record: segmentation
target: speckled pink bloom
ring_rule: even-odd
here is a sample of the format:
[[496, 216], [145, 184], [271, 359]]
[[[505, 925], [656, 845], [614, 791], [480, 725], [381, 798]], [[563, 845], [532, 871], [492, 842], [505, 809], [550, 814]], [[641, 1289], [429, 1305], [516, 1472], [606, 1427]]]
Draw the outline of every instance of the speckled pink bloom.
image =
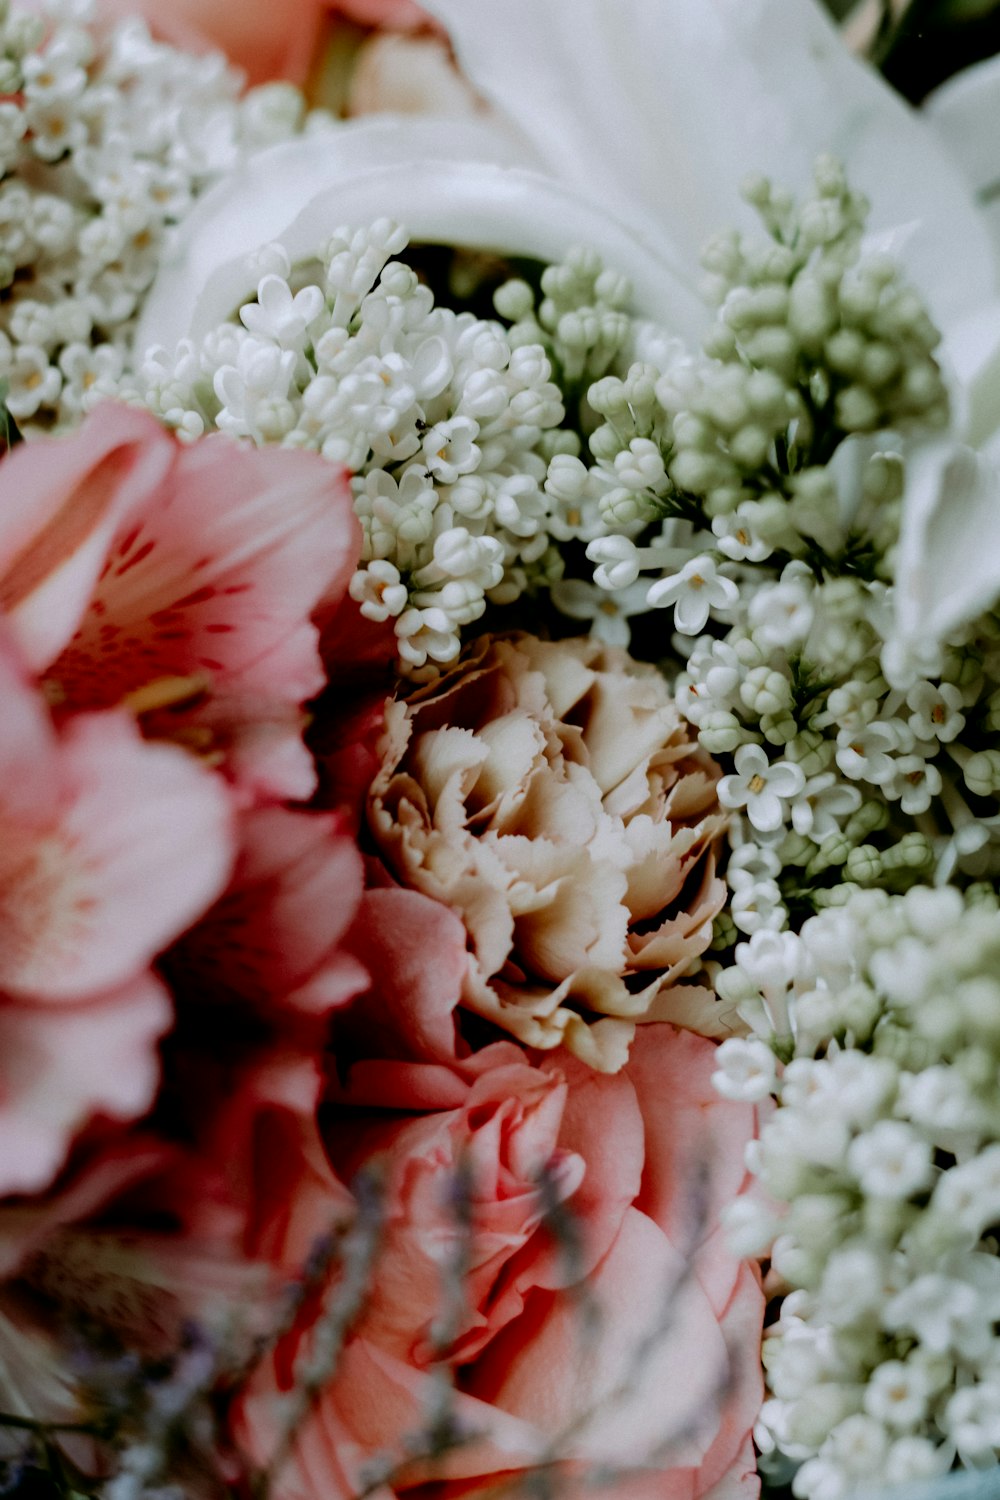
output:
[[0, 1045], [0, 1193], [39, 1191], [52, 1180], [77, 1129], [96, 1113], [129, 1120], [150, 1105], [159, 1075], [155, 1044], [172, 1020], [167, 991], [150, 970], [150, 961], [214, 899], [227, 879], [233, 855], [231, 799], [223, 781], [177, 747], [146, 744], [125, 712], [76, 714], [56, 729], [6, 635], [0, 641]]
[[316, 784], [312, 761], [301, 741], [302, 705], [325, 684], [312, 609], [343, 594], [359, 553], [359, 531], [344, 475], [317, 455], [247, 448], [219, 435], [184, 448], [146, 413], [110, 404], [98, 408], [79, 430], [66, 438], [21, 445], [0, 466], [0, 601], [27, 662], [39, 677], [57, 715], [124, 704], [140, 717], [146, 736], [173, 739], [222, 768], [246, 801], [308, 797]]

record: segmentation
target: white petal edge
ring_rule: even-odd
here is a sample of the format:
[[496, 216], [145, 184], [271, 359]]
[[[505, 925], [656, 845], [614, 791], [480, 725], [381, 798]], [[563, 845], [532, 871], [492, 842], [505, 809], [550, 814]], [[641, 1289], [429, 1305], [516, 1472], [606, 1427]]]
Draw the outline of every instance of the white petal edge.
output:
[[258, 153], [240, 174], [211, 190], [178, 229], [173, 252], [164, 262], [145, 305], [135, 337], [138, 355], [155, 344], [172, 349], [182, 337], [201, 338], [254, 293], [259, 276], [253, 256], [265, 243], [281, 243], [293, 261], [312, 257], [340, 225], [364, 226], [384, 216], [403, 222], [414, 241], [458, 244], [553, 261], [577, 243], [597, 249], [608, 266], [631, 277], [637, 311], [685, 338], [697, 339], [707, 318], [694, 288], [641, 232], [618, 221], [601, 202], [518, 164], [525, 155], [493, 127], [471, 123], [383, 120], [350, 123]]
[[[982, 348], [968, 351], [970, 317], [996, 301], [997, 267], [990, 236], [965, 181], [935, 135], [873, 71], [854, 58], [816, 0], [543, 0], [426, 0], [426, 7], [448, 29], [460, 62], [479, 90], [511, 119], [551, 171], [602, 199], [693, 264], [707, 234], [736, 220], [738, 186], [748, 172], [762, 172], [800, 191], [806, 185], [816, 155], [829, 150], [844, 160], [852, 181], [873, 200], [872, 230], [890, 235], [946, 337], [946, 355], [962, 381], [986, 359]], [[962, 334], [952, 349], [952, 328]]]
[[895, 636], [905, 650], [935, 645], [992, 606], [1000, 596], [1000, 472], [989, 457], [945, 439], [914, 448], [908, 459], [894, 595]]

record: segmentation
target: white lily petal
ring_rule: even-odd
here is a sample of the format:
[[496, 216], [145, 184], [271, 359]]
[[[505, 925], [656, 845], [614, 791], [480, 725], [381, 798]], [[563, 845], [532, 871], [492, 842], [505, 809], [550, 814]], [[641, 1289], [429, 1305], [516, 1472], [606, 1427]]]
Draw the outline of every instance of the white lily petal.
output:
[[[963, 180], [932, 131], [869, 69], [852, 57], [816, 0], [525, 0], [425, 0], [427, 8], [448, 28], [461, 63], [479, 90], [516, 124], [548, 167], [568, 182], [580, 182], [636, 222], [654, 225], [685, 262], [693, 262], [707, 234], [732, 222], [739, 185], [746, 174], [763, 172], [797, 189], [805, 185], [817, 153], [831, 151], [845, 161], [851, 180], [872, 198], [872, 230], [890, 233], [946, 336], [974, 310], [994, 299], [996, 268], [988, 234]], [[963, 344], [947, 355], [964, 379]]]
[[[194, 326], [195, 305], [207, 282], [229, 262], [276, 241], [312, 197], [341, 176], [393, 165], [409, 156], [435, 160], [464, 159], [469, 153], [488, 161], [526, 164], [527, 152], [501, 129], [486, 122], [464, 121], [459, 133], [454, 121], [383, 118], [345, 122], [308, 136], [298, 137], [252, 155], [236, 174], [225, 177], [198, 201], [176, 233], [173, 252], [166, 257], [143, 312], [137, 346], [140, 350], [159, 342], [170, 348]], [[348, 221], [339, 216], [329, 232]], [[220, 316], [227, 317], [237, 304], [231, 303]]]
[[988, 457], [942, 439], [914, 450], [908, 463], [894, 595], [896, 633], [904, 648], [936, 643], [992, 606], [1000, 596], [1000, 472]]
[[254, 293], [258, 278], [254, 255], [265, 243], [281, 243], [293, 263], [313, 256], [340, 225], [363, 226], [388, 216], [404, 224], [415, 242], [449, 243], [554, 261], [577, 243], [596, 249], [608, 265], [632, 279], [637, 310], [684, 337], [696, 339], [707, 317], [692, 285], [679, 278], [654, 245], [610, 215], [604, 204], [541, 174], [513, 165], [522, 156], [505, 135], [488, 125], [472, 122], [411, 121], [385, 120], [348, 122], [324, 134], [288, 142], [257, 154], [239, 178], [226, 181], [205, 195], [178, 234], [173, 255], [165, 260], [140, 318], [136, 346], [140, 352], [158, 343], [172, 349], [182, 337], [202, 338]]
[[[991, 58], [959, 73], [927, 98], [922, 112], [964, 174], [1000, 259], [1000, 58]], [[964, 388], [964, 400], [956, 414], [957, 424], [967, 441], [976, 446], [1000, 426], [1000, 315], [992, 308], [987, 316], [971, 316], [949, 330], [949, 352]]]
[[979, 198], [1000, 242], [1000, 92], [1000, 57], [993, 57], [963, 70], [929, 95], [921, 110], [965, 174], [968, 182]]

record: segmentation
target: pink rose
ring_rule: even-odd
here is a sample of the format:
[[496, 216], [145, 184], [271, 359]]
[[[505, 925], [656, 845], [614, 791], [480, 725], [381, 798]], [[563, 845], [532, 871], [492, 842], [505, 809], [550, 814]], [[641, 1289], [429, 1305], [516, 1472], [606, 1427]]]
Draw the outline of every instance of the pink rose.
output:
[[715, 873], [716, 848], [724, 822], [716, 798], [717, 766], [692, 740], [660, 674], [591, 639], [548, 643], [524, 636], [477, 640], [454, 669], [404, 701], [388, 704], [381, 766], [369, 794], [369, 827], [379, 851], [398, 881], [453, 908], [467, 927], [470, 950], [461, 1003], [530, 1046], [549, 1049], [563, 1044], [593, 1066], [612, 1071], [623, 1063], [637, 1020], [671, 1020], [711, 1035], [723, 1029], [712, 990], [692, 982], [726, 893]]
[[[358, 1063], [334, 1094], [323, 1132], [332, 1169], [326, 1194], [311, 1177], [313, 1243], [345, 1212], [340, 1182], [376, 1166], [386, 1187], [385, 1222], [374, 1243], [367, 1297], [289, 1458], [273, 1477], [276, 1500], [351, 1500], [378, 1476], [380, 1497], [416, 1495], [442, 1481], [453, 1498], [487, 1494], [537, 1465], [554, 1464], [564, 1477], [586, 1478], [586, 1492], [654, 1500], [690, 1500], [710, 1492], [749, 1497], [758, 1489], [749, 1432], [762, 1398], [758, 1348], [764, 1302], [756, 1274], [727, 1252], [719, 1225], [720, 1209], [744, 1189], [743, 1151], [756, 1126], [753, 1108], [720, 1100], [711, 1089], [715, 1045], [663, 1024], [641, 1029], [625, 1070], [613, 1077], [594, 1073], [566, 1053], [535, 1064], [511, 1043], [497, 1043], [463, 1061], [407, 1057]], [[236, 1434], [256, 1464], [266, 1464], [280, 1441], [281, 1396], [315, 1352], [316, 1298], [238, 1404]], [[458, 1443], [440, 1457], [421, 1456], [431, 1411], [439, 1412], [442, 1368], [455, 1385], [448, 1418]], [[297, 1214], [287, 1239], [272, 1216], [266, 1247], [287, 1269], [304, 1253], [303, 1219]], [[386, 1011], [381, 1029], [390, 1053], [406, 1050]], [[572, 1251], [550, 1229], [561, 1216], [576, 1230]], [[302, 1171], [294, 1156], [284, 1158], [292, 1179]]]

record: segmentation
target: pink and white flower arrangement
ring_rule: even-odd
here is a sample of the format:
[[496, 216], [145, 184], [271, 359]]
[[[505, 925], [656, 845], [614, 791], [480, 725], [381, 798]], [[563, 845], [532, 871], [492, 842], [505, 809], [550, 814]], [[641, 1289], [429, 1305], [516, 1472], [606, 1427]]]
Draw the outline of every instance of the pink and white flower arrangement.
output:
[[[741, 1500], [790, 1484], [796, 1500], [838, 1500], [1000, 1462], [1000, 1117], [1000, 572], [996, 550], [998, 290], [989, 162], [967, 148], [963, 125], [993, 118], [994, 63], [946, 86], [917, 120], [809, 0], [629, 1], [134, 4], [127, 0], [0, 1], [0, 1491], [59, 1500], [449, 1500], [517, 1493]], [[855, 18], [846, 35], [897, 58], [912, 18], [905, 4]]]

